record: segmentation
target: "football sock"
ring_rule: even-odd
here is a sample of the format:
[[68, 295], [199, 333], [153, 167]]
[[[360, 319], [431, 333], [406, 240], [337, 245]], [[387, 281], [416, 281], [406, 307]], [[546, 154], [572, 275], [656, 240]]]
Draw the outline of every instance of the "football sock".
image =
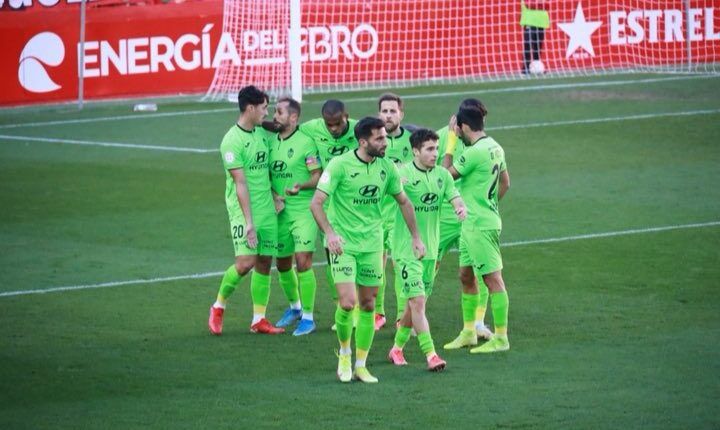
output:
[[334, 280], [332, 276], [332, 270], [329, 262], [325, 267], [325, 274], [329, 293], [332, 300], [333, 300], [336, 304], [338, 300], [337, 291], [335, 287]]
[[462, 313], [463, 317], [464, 329], [471, 330], [475, 330], [475, 313], [477, 308], [478, 298], [479, 294], [472, 294], [462, 293]]
[[312, 268], [308, 270], [297, 274], [300, 290], [303, 314], [303, 318], [307, 320], [306, 315], [310, 314], [311, 321], [314, 308], [316, 291], [317, 287], [317, 283], [314, 271]]
[[491, 307], [495, 329], [495, 334], [500, 335], [507, 335], [509, 301], [507, 291], [503, 291], [490, 294]]
[[279, 272], [279, 282], [281, 287], [284, 292], [287, 299], [293, 308], [294, 310], [296, 305], [299, 310], [299, 303], [298, 278], [294, 269], [291, 268], [290, 270], [283, 272]]
[[356, 330], [355, 337], [356, 353], [359, 360], [364, 358], [360, 355], [364, 353], [366, 357], [371, 346], [375, 332], [374, 325], [374, 312], [361, 310], [360, 312], [358, 324]]
[[227, 300], [235, 290], [239, 284], [242, 278], [237, 271], [233, 263], [225, 272], [223, 276], [215, 304], [213, 305], [216, 307], [225, 308]]
[[475, 318], [476, 322], [484, 323], [485, 313], [486, 315], [487, 304], [489, 296], [489, 291], [486, 286], [483, 284], [478, 287], [479, 291], [478, 298], [478, 306], [476, 309], [476, 313]]
[[427, 356], [429, 356], [435, 353], [435, 350], [433, 341], [429, 331], [427, 332], [418, 333], [417, 337], [420, 348], [423, 353]]
[[265, 315], [266, 308], [269, 302], [270, 290], [270, 276], [253, 271], [251, 278], [251, 296], [253, 304], [254, 322], [257, 317], [263, 318]]
[[394, 346], [399, 349], [402, 349], [408, 341], [411, 335], [412, 328], [410, 327], [400, 326], [397, 330], [394, 340]]
[[350, 340], [352, 332], [352, 311], [348, 311], [343, 309], [339, 306], [337, 306], [335, 314], [336, 334], [342, 349], [345, 347], [349, 348], [350, 344]]

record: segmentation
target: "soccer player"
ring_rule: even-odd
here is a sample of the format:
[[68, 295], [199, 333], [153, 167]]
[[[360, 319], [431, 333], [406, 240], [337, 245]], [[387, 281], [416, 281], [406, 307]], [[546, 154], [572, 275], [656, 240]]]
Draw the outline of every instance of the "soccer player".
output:
[[[385, 194], [394, 195], [412, 236], [412, 249], [416, 258], [422, 258], [425, 253], [425, 247], [417, 230], [413, 207], [402, 190], [397, 168], [391, 161], [384, 158], [386, 146], [386, 133], [383, 121], [375, 117], [366, 117], [358, 122], [354, 130], [359, 145], [358, 149], [335, 158], [328, 165], [321, 177], [311, 203], [311, 210], [321, 230], [325, 232], [326, 243], [330, 253], [332, 273], [339, 299], [335, 317], [338, 338], [340, 345], [337, 375], [341, 382], [349, 382], [353, 377], [363, 382], [374, 383], [379, 381], [367, 370], [366, 361], [374, 334], [374, 312], [377, 289], [382, 281], [382, 256], [383, 252], [381, 206]], [[360, 314], [355, 334], [356, 355], [355, 372], [352, 371], [350, 345], [352, 333], [351, 313], [358, 300], [359, 294]], [[329, 220], [324, 208], [324, 203], [330, 196]]]
[[[460, 237], [461, 225], [454, 213], [453, 208], [445, 201], [441, 209], [439, 250], [436, 270], [439, 269], [440, 262], [444, 256], [453, 246], [457, 246]], [[453, 160], [461, 156], [465, 148], [463, 144], [457, 145], [457, 137], [454, 131], [456, 120], [454, 115], [450, 118], [449, 125], [438, 131], [439, 139], [439, 160], [443, 159], [439, 164], [446, 168], [452, 166]], [[493, 333], [487, 328], [484, 322], [489, 294], [487, 287], [483, 283], [479, 288], [479, 295], [475, 326], [478, 337], [489, 340]], [[481, 102], [473, 97], [461, 101], [460, 107], [481, 107]], [[461, 177], [456, 182], [456, 186], [460, 185]]]
[[253, 333], [280, 334], [285, 329], [274, 327], [264, 316], [269, 299], [270, 289], [270, 266], [277, 247], [277, 218], [272, 198], [268, 163], [269, 145], [267, 135], [259, 125], [267, 114], [268, 95], [253, 86], [246, 86], [239, 91], [238, 98], [240, 114], [236, 123], [224, 136], [220, 148], [226, 175], [226, 189], [225, 196], [235, 254], [235, 262], [224, 273], [216, 301], [210, 309], [208, 325], [212, 334], [218, 335], [222, 333], [224, 312], [227, 301], [245, 275], [253, 268], [250, 284], [253, 306], [253, 317], [250, 329]]
[[[301, 320], [292, 335], [299, 336], [312, 333], [316, 329], [313, 314], [317, 282], [312, 267], [312, 260], [318, 228], [308, 208], [321, 173], [317, 147], [312, 139], [299, 130], [298, 123], [301, 112], [301, 104], [292, 98], [282, 98], [277, 101], [273, 120], [275, 128], [278, 132], [270, 141], [270, 173], [272, 189], [278, 212], [278, 239], [277, 262], [280, 284], [290, 304], [283, 316], [277, 323], [276, 327], [286, 327]], [[293, 254], [296, 262], [297, 274], [292, 266]]]
[[[380, 96], [378, 101], [379, 117], [385, 124], [388, 144], [385, 156], [395, 163], [398, 168], [414, 159], [410, 143], [410, 132], [400, 125], [404, 117], [404, 108], [402, 100], [398, 95], [391, 93], [385, 93]], [[394, 198], [388, 195], [384, 200], [382, 210], [385, 252], [383, 256], [383, 274], [387, 258], [387, 254], [392, 252], [392, 233], [398, 208]], [[376, 300], [375, 319], [375, 329], [378, 330], [384, 326], [386, 322], [384, 303], [386, 280], [384, 277], [383, 282], [379, 288]], [[401, 306], [404, 306], [404, 301], [400, 301], [400, 294], [396, 291], [398, 311], [396, 320], [400, 319], [402, 312]]]
[[[344, 103], [335, 99], [328, 99], [321, 108], [321, 117], [306, 122], [300, 125], [300, 130], [313, 139], [317, 147], [320, 158], [321, 166], [324, 170], [333, 158], [358, 148], [358, 144], [353, 131], [357, 121], [350, 118]], [[325, 275], [332, 300], [337, 303], [337, 295], [332, 277], [329, 251], [325, 247], [327, 262]]]
[[456, 349], [477, 344], [477, 335], [475, 329], [475, 316], [478, 299], [478, 289], [477, 276], [481, 276], [490, 293], [490, 302], [495, 328], [495, 332], [487, 343], [469, 350], [473, 353], [489, 353], [508, 350], [510, 346], [507, 334], [509, 301], [501, 271], [503, 266], [499, 246], [499, 238], [502, 226], [498, 208], [498, 203], [509, 189], [510, 180], [502, 147], [484, 132], [484, 122], [487, 111], [481, 103], [479, 107], [461, 107], [456, 116], [455, 132], [466, 147], [462, 155], [455, 160], [449, 171], [455, 179], [462, 177], [459, 187], [461, 194], [468, 206], [468, 215], [462, 225], [459, 248], [460, 279], [462, 286], [462, 310], [464, 327], [457, 338], [443, 347], [447, 349]]
[[439, 223], [441, 202], [449, 202], [452, 206], [457, 219], [461, 221], [466, 217], [466, 208], [455, 187], [453, 179], [445, 168], [436, 166], [438, 155], [438, 135], [429, 129], [420, 129], [412, 133], [410, 139], [413, 150], [414, 160], [400, 168], [400, 175], [404, 190], [408, 198], [413, 205], [421, 239], [427, 245], [427, 252], [421, 261], [412, 254], [410, 246], [411, 238], [407, 228], [396, 228], [393, 233], [393, 254], [394, 266], [399, 275], [395, 277], [395, 286], [403, 302], [407, 301], [400, 319], [400, 325], [395, 336], [394, 345], [388, 355], [389, 361], [399, 366], [407, 364], [403, 354], [403, 348], [411, 335], [411, 329], [415, 329], [420, 347], [426, 357], [428, 369], [432, 371], [444, 370], [446, 363], [436, 353], [425, 311], [426, 298], [431, 294], [435, 273], [435, 266], [438, 248]]

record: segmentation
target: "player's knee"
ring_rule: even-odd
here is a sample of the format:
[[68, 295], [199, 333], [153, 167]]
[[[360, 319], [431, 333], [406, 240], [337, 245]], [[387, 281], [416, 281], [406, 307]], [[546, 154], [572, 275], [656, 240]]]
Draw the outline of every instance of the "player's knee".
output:
[[292, 269], [292, 257], [283, 257], [281, 258], [277, 258], [276, 264], [277, 264], [278, 271], [283, 272], [285, 272]]
[[312, 268], [312, 253], [299, 253], [295, 255], [296, 260], [297, 272], [304, 272]]
[[251, 256], [241, 257], [236, 258], [235, 264], [235, 268], [239, 275], [243, 276], [247, 274], [254, 267], [255, 263], [255, 258]]
[[424, 313], [425, 309], [425, 302], [424, 297], [415, 297], [417, 298], [410, 299], [408, 302], [409, 307], [411, 308], [412, 312], [416, 314], [420, 314]]

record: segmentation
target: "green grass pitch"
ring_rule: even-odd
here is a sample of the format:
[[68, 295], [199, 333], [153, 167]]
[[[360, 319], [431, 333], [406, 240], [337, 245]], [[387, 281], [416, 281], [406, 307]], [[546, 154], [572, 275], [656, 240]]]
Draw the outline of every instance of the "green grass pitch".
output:
[[[488, 131], [505, 149], [513, 187], [502, 202], [504, 275], [510, 296], [510, 352], [489, 356], [440, 349], [461, 327], [456, 252], [446, 256], [427, 310], [435, 343], [449, 367], [442, 374], [429, 374], [414, 338], [406, 347], [407, 368], [395, 368], [385, 360], [395, 331], [386, 327], [376, 335], [367, 365], [380, 380], [379, 385], [341, 384], [335, 380], [335, 335], [330, 330], [334, 311], [320, 265], [316, 316], [319, 332], [305, 337], [250, 335], [251, 306], [247, 279], [229, 301], [223, 337], [209, 335], [206, 315], [218, 289], [219, 275], [233, 260], [223, 196], [224, 180], [218, 148], [221, 137], [238, 116], [231, 104], [161, 102], [158, 114], [132, 114], [129, 103], [93, 104], [80, 113], [72, 106], [0, 110], [0, 429], [62, 429], [449, 428], [720, 428], [717, 405], [720, 396], [720, 134], [720, 77], [681, 75], [621, 75], [607, 77], [544, 80], [395, 90], [406, 98], [406, 122], [440, 129], [463, 97], [479, 96], [489, 108]], [[317, 118], [322, 100], [331, 97], [346, 99], [352, 118], [375, 113], [375, 92], [307, 96], [302, 119]], [[274, 278], [268, 317], [275, 322], [287, 304]], [[395, 317], [394, 295], [390, 287], [385, 298], [390, 321]], [[98, 142], [148, 145], [152, 148], [100, 146]], [[92, 288], [104, 283], [156, 279], [104, 288]], [[159, 147], [207, 149], [203, 152], [162, 151]], [[50, 289], [47, 294], [21, 292]]]

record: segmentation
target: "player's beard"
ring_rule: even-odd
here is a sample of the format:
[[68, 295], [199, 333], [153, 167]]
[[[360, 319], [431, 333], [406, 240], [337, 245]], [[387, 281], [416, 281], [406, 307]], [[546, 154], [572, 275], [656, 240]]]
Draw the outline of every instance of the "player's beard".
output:
[[384, 158], [385, 154], [385, 148], [374, 148], [368, 145], [367, 150], [367, 154], [370, 156], [375, 157]]
[[283, 124], [276, 121], [273, 121], [274, 127], [276, 132], [280, 133], [284, 133], [288, 128], [288, 126], [287, 124]]
[[397, 124], [390, 122], [386, 122], [385, 125], [386, 132], [390, 135], [396, 131], [399, 127], [399, 124]]

